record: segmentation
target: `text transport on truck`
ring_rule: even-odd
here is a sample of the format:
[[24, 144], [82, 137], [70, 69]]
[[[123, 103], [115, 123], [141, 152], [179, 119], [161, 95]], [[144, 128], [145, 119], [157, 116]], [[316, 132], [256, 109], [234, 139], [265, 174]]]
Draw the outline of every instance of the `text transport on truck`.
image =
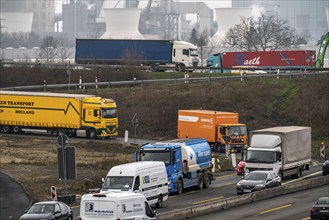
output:
[[93, 139], [97, 137], [106, 138], [117, 137], [118, 133], [118, 115], [116, 102], [112, 99], [97, 97], [95, 95], [79, 94], [72, 94], [41, 92], [4, 91], [3, 91], [0, 91], [0, 131], [6, 133], [20, 133], [29, 130], [46, 130], [48, 133], [57, 134], [63, 133], [72, 136], [87, 137]]

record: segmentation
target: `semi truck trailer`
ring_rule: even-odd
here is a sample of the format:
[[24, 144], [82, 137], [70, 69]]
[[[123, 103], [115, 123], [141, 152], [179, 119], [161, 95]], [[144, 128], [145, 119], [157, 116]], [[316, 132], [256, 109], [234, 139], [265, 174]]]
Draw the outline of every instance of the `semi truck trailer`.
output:
[[45, 130], [50, 133], [58, 134], [62, 133], [74, 136], [93, 138], [100, 137], [102, 138], [117, 137], [118, 133], [118, 119], [116, 102], [112, 99], [97, 97], [93, 95], [38, 92], [2, 91], [0, 91], [0, 130], [5, 133], [20, 133], [28, 129], [32, 129]]
[[205, 139], [176, 139], [172, 140], [150, 144], [146, 144], [141, 147], [139, 151], [135, 153], [135, 161], [162, 161], [165, 163], [169, 182], [169, 193], [173, 193], [182, 194], [184, 189], [192, 187], [196, 187], [199, 189], [208, 188], [213, 178], [212, 169], [213, 165], [212, 160], [212, 155], [210, 146]]
[[[230, 73], [240, 73], [239, 68], [243, 71], [248, 72], [249, 68], [250, 69], [249, 73], [254, 73], [250, 70], [261, 69], [300, 68], [314, 68], [316, 63], [316, 51], [310, 50], [294, 50], [289, 51], [256, 51], [228, 52], [218, 53], [210, 55], [207, 60], [207, 67], [212, 68], [224, 68], [222, 69], [214, 69], [212, 73], [221, 73], [225, 72]], [[237, 68], [237, 70], [230, 71], [232, 68]]]
[[147, 40], [125, 39], [76, 39], [76, 46], [75, 61], [79, 64], [102, 64], [121, 65], [136, 61], [136, 64], [150, 66], [152, 71], [159, 71], [160, 69], [164, 70], [168, 67], [174, 67], [178, 71], [192, 70], [198, 66], [198, 57], [197, 46], [185, 41], [157, 40]]
[[236, 150], [240, 150], [244, 148], [248, 142], [247, 126], [244, 124], [239, 123], [239, 114], [234, 112], [229, 112], [206, 110], [178, 110], [178, 127], [177, 134], [178, 138], [204, 138], [208, 141], [212, 148], [212, 149], [220, 151], [235, 149]]
[[252, 131], [250, 145], [246, 152], [245, 160], [246, 164], [246, 172], [249, 172], [253, 170], [274, 170], [280, 177], [292, 176], [296, 178], [300, 177], [303, 171], [308, 170], [311, 162], [311, 127], [293, 126], [283, 126], [281, 127], [275, 127]]

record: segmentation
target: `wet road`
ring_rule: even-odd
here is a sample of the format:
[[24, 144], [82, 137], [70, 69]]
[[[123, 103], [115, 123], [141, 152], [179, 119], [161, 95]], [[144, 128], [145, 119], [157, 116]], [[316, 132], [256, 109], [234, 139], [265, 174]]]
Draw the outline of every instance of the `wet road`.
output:
[[23, 188], [9, 176], [1, 172], [0, 173], [0, 219], [6, 220], [9, 219], [19, 219], [20, 216], [28, 209], [30, 204], [30, 200], [28, 196], [25, 192]]

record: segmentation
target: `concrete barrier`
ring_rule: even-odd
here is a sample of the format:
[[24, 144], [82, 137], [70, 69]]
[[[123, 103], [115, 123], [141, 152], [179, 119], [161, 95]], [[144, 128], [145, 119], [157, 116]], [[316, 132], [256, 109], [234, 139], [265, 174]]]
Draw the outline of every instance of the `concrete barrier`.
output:
[[317, 187], [329, 184], [329, 176], [325, 176], [323, 177], [318, 177], [310, 179], [298, 181], [291, 183], [278, 187], [260, 191], [233, 197], [225, 199], [219, 200], [185, 208], [163, 213], [159, 213], [157, 216], [157, 220], [177, 219], [185, 219], [202, 215], [226, 209], [244, 204], [274, 197], [286, 194]]

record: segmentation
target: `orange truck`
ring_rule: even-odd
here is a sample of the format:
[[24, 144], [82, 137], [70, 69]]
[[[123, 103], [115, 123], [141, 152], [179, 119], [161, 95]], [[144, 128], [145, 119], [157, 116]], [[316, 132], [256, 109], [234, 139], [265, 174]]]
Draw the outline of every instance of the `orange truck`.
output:
[[221, 151], [230, 150], [232, 149], [237, 150], [241, 150], [246, 145], [248, 140], [247, 129], [246, 125], [238, 122], [239, 113], [205, 110], [178, 110], [178, 130], [177, 132], [178, 138], [205, 138], [214, 150]]

